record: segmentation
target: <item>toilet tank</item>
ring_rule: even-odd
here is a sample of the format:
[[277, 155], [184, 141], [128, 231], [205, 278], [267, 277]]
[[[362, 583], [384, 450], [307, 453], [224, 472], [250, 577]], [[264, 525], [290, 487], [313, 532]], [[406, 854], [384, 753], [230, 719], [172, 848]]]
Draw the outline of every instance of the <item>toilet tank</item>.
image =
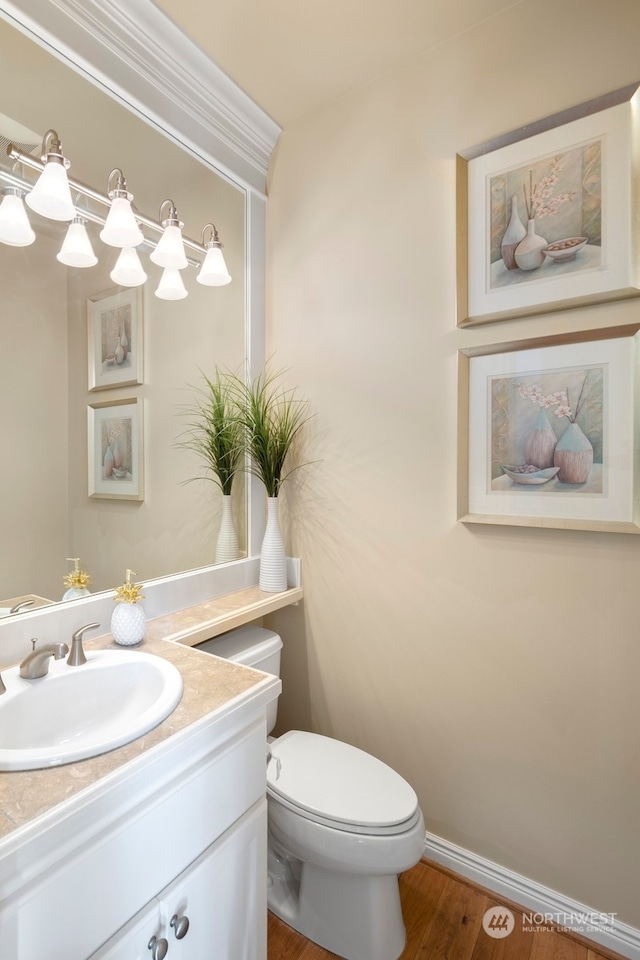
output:
[[[197, 649], [279, 677], [282, 641], [279, 635], [271, 630], [253, 625], [247, 625], [235, 629], [197, 645]], [[275, 725], [277, 713], [277, 701], [273, 701], [269, 706], [267, 712], [267, 733], [271, 732]]]

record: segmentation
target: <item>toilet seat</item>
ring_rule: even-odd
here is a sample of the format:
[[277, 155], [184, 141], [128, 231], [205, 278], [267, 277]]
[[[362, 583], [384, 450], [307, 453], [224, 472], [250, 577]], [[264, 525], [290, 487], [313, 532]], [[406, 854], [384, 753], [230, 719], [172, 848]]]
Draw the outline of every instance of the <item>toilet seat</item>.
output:
[[410, 830], [421, 816], [416, 795], [410, 785], [394, 770], [373, 756], [349, 744], [316, 734], [299, 731], [290, 731], [270, 744], [271, 756], [267, 769], [267, 792], [270, 797], [304, 818], [342, 831], [372, 835], [394, 835]]

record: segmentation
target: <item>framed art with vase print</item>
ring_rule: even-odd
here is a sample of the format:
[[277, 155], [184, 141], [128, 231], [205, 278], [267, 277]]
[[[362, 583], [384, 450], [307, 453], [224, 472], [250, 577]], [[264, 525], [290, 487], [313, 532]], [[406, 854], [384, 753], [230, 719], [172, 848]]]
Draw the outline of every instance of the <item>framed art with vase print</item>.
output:
[[638, 189], [640, 85], [634, 84], [462, 152], [457, 158], [457, 323], [461, 326], [532, 315], [640, 295], [640, 254]]
[[640, 393], [639, 389], [640, 323], [459, 350], [458, 519], [466, 523], [502, 524], [613, 532], [640, 533]]
[[141, 384], [143, 379], [142, 333], [143, 329], [142, 306], [142, 293], [140, 288], [130, 288], [126, 289], [112, 288], [89, 298], [87, 302], [88, 342], [88, 390], [92, 391]]
[[128, 398], [112, 401], [103, 401], [90, 404], [88, 408], [88, 495], [93, 498], [135, 500], [143, 500], [143, 447], [142, 398]]

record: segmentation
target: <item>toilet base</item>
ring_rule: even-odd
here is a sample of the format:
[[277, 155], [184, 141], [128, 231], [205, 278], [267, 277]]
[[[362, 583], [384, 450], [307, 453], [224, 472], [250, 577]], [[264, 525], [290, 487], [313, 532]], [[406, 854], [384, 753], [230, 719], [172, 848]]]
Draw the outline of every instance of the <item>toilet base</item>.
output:
[[309, 863], [291, 859], [272, 842], [269, 851], [267, 900], [269, 909], [288, 925], [323, 948], [348, 960], [397, 960], [404, 949], [406, 934], [402, 916], [397, 876], [365, 876], [335, 871]]

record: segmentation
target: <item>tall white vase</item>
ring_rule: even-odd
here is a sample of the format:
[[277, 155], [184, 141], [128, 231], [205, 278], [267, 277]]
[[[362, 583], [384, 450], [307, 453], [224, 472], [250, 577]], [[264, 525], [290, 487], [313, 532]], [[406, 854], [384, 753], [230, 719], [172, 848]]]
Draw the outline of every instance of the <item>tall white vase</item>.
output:
[[515, 252], [517, 247], [525, 237], [527, 232], [519, 216], [518, 209], [518, 198], [514, 195], [511, 199], [511, 211], [509, 223], [501, 242], [501, 253], [505, 267], [510, 270], [515, 269], [517, 265], [515, 258]]
[[279, 524], [278, 513], [278, 497], [267, 497], [267, 523], [260, 556], [260, 563], [259, 586], [261, 590], [274, 593], [284, 592], [287, 588], [286, 551]]
[[230, 495], [223, 495], [222, 500], [222, 513], [219, 531], [216, 543], [215, 556], [215, 562], [218, 563], [226, 562], [238, 559], [240, 555], [236, 531], [233, 520]]

